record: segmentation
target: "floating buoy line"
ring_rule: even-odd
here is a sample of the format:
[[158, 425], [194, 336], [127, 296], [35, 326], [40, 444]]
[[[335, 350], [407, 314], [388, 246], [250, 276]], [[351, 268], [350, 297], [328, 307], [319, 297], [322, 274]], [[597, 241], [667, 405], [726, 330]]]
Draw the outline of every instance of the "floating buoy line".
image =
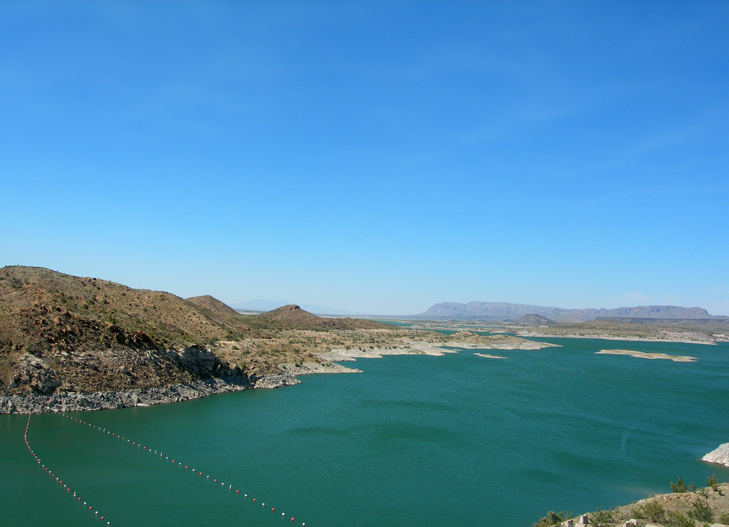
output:
[[[184, 470], [189, 471], [203, 481], [211, 481], [215, 484], [220, 483], [220, 488], [226, 491], [226, 483], [219, 479], [194, 468], [190, 464], [185, 465], [178, 458], [164, 454], [161, 450], [154, 449], [129, 438], [83, 420], [61, 412], [62, 416], [78, 424], [87, 426], [130, 446], [136, 447], [142, 453], [147, 452]], [[27, 435], [30, 423], [30, 413], [25, 431], [25, 442], [30, 452], [41, 466], [65, 488], [68, 493], [72, 492], [49, 468], [44, 465], [31, 448], [27, 439]], [[241, 492], [239, 488], [234, 488], [233, 484], [228, 484], [227, 489], [230, 493], [248, 500], [249, 494]], [[90, 511], [95, 513], [101, 520], [105, 520], [105, 516], [100, 516], [99, 512], [95, 510], [73, 492], [73, 497], [77, 498], [77, 502], [82, 502], [84, 506], [88, 506]], [[276, 515], [280, 512], [281, 518], [287, 519], [286, 513], [278, 511], [269, 503], [270, 511]], [[262, 509], [266, 510], [266, 503], [259, 499], [251, 497], [252, 503], [261, 503]], [[289, 520], [293, 524], [296, 520], [292, 515]], [[306, 527], [306, 523], [301, 522], [301, 526]], [[108, 520], [105, 525], [112, 525]]]
[[28, 434], [31, 418], [31, 414], [29, 414], [24, 433], [24, 441], [29, 451], [36, 461], [36, 462], [51, 478], [56, 480], [61, 488], [65, 489], [66, 493], [71, 497], [79, 504], [81, 504], [84, 508], [88, 507], [88, 511], [98, 518], [102, 522], [106, 520], [106, 525], [111, 525], [110, 521], [96, 509], [91, 505], [90, 505], [79, 496], [77, 496], [77, 492], [72, 490], [70, 486], [62, 480], [48, 467], [44, 464], [31, 447], [28, 440]]

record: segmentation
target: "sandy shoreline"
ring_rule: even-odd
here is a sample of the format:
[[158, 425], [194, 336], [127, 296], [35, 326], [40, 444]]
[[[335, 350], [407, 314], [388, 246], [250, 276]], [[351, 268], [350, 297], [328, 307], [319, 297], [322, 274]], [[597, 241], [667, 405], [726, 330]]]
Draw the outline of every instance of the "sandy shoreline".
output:
[[566, 334], [562, 335], [536, 332], [522, 332], [517, 334], [521, 337], [538, 338], [563, 338], [586, 339], [595, 339], [616, 341], [639, 342], [674, 343], [700, 344], [705, 345], [717, 345], [717, 341], [702, 339], [672, 338], [627, 337], [608, 336], [599, 334]]
[[596, 352], [595, 354], [624, 355], [642, 359], [655, 360], [670, 360], [676, 362], [696, 362], [698, 358], [690, 356], [679, 356], [660, 353], [647, 353], [638, 351], [621, 349], [607, 349]]
[[561, 347], [560, 345], [506, 337], [504, 340], [485, 343], [460, 341], [450, 341], [443, 343], [435, 343], [416, 341], [410, 341], [400, 345], [387, 348], [364, 348], [334, 349], [328, 352], [319, 353], [315, 354], [326, 361], [341, 362], [354, 361], [359, 358], [364, 359], [380, 358], [391, 355], [421, 355], [442, 356], [447, 353], [458, 353], [458, 349], [479, 350], [489, 350], [493, 349], [504, 350], [537, 350], [552, 347]]

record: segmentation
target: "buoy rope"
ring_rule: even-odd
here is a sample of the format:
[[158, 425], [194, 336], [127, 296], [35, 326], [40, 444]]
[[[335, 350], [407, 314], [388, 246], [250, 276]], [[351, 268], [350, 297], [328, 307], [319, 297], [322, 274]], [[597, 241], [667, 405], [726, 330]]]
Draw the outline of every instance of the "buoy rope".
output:
[[24, 441], [29, 451], [36, 461], [36, 462], [52, 479], [54, 478], [65, 491], [70, 496], [79, 504], [83, 504], [84, 508], [88, 507], [89, 512], [93, 513], [95, 517], [99, 518], [102, 522], [106, 519], [106, 525], [111, 525], [110, 521], [96, 509], [81, 498], [68, 484], [63, 482], [60, 478], [60, 476], [56, 476], [55, 472], [45, 465], [32, 448], [28, 440], [28, 434], [31, 418], [31, 414], [29, 414], [24, 433]]
[[[123, 443], [134, 446], [141, 452], [148, 452], [165, 461], [169, 461], [174, 465], [190, 471], [200, 479], [207, 481], [211, 479], [216, 485], [220, 480], [220, 485], [221, 489], [225, 489], [226, 485], [223, 481], [197, 470], [189, 465], [185, 465], [174, 456], [166, 455], [160, 450], [144, 445], [137, 441], [106, 429], [107, 428], [95, 425], [88, 421], [83, 420], [61, 412], [62, 416], [78, 424], [87, 426], [113, 438], [119, 439]], [[232, 484], [228, 484], [228, 490], [232, 493], [238, 496], [242, 494], [236, 485], [235, 489]], [[253, 503], [261, 503], [262, 509], [266, 509], [266, 504], [259, 499], [255, 498], [251, 498]], [[276, 508], [271, 506], [271, 512], [276, 514]], [[245, 500], [250, 496], [246, 493], [242, 493]], [[295, 522], [295, 517], [290, 517], [291, 523]], [[285, 518], [286, 514], [281, 511], [281, 517]], [[301, 522], [302, 527], [306, 527], [306, 523]]]

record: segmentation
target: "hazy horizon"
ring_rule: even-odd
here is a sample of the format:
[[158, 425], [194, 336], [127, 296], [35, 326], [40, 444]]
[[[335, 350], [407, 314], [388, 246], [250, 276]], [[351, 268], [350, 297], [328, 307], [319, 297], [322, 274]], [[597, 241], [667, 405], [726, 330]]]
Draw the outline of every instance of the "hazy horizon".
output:
[[494, 301], [571, 308], [671, 305], [704, 307], [713, 315], [728, 315], [729, 135], [729, 5], [725, 3], [610, 2], [457, 3], [115, 2], [0, 2], [3, 51], [0, 55], [0, 143], [5, 201], [0, 264], [40, 266], [79, 276], [95, 276], [138, 288], [165, 290], [183, 297], [209, 294], [229, 304], [269, 298], [365, 314], [417, 314], [440, 302]]

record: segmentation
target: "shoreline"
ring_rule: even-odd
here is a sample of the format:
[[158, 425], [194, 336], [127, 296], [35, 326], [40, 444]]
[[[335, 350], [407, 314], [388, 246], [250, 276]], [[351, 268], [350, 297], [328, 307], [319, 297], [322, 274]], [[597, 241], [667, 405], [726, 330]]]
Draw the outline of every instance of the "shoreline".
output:
[[355, 361], [359, 359], [376, 359], [394, 355], [420, 355], [441, 356], [448, 354], [457, 353], [461, 350], [523, 350], [530, 351], [563, 346], [556, 344], [539, 342], [523, 339], [504, 339], [503, 341], [483, 342], [451, 341], [443, 343], [436, 343], [421, 341], [409, 341], [397, 346], [386, 348], [365, 348], [333, 349], [328, 352], [314, 353], [324, 361], [341, 362]]
[[680, 343], [706, 345], [717, 345], [717, 341], [713, 340], [696, 340], [676, 338], [661, 338], [639, 337], [626, 337], [608, 336], [596, 334], [588, 335], [569, 334], [559, 335], [544, 333], [519, 332], [517, 336], [531, 338], [562, 338], [585, 339], [593, 339], [617, 341], [638, 342], [673, 343]]
[[616, 355], [630, 356], [636, 358], [652, 360], [668, 360], [676, 362], [695, 362], [699, 359], [695, 358], [697, 357], [672, 355], [661, 353], [647, 353], [633, 350], [613, 349], [605, 349], [595, 353], [595, 354]]
[[303, 363], [299, 365], [286, 364], [280, 365], [281, 373], [256, 377], [210, 378], [193, 381], [189, 383], [158, 387], [83, 393], [67, 392], [48, 395], [31, 394], [15, 395], [0, 395], [0, 415], [13, 414], [28, 414], [58, 412], [107, 410], [134, 407], [144, 407], [192, 400], [216, 394], [249, 389], [271, 389], [295, 385], [301, 383], [295, 376], [311, 374], [355, 373], [362, 371], [335, 364]]

